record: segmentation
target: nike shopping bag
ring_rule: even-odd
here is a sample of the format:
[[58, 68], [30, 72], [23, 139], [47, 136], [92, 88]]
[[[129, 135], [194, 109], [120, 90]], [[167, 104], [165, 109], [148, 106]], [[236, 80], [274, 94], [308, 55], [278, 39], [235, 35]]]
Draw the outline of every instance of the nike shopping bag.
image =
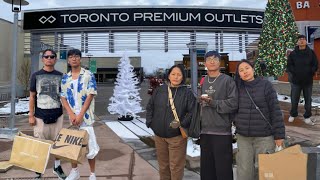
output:
[[44, 140], [43, 140], [26, 135], [20, 132], [14, 138], [14, 139], [10, 160], [10, 164], [26, 169], [43, 174], [45, 171], [49, 159], [51, 144], [52, 146], [52, 141]]
[[88, 139], [88, 135], [87, 131], [83, 130], [77, 130], [65, 128], [61, 129], [52, 146], [51, 150], [51, 154], [52, 154], [58, 158], [66, 160], [73, 163], [81, 163], [87, 152]]

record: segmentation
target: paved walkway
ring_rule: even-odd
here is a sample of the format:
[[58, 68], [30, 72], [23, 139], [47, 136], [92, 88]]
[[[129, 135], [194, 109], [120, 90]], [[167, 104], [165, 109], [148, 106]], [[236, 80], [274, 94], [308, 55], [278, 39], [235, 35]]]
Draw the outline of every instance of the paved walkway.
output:
[[[138, 155], [130, 146], [125, 143], [109, 128], [101, 121], [97, 121], [94, 125], [94, 127], [98, 143], [101, 149], [97, 156], [96, 169], [96, 174], [98, 179], [131, 180], [155, 180], [159, 179], [157, 170]], [[31, 178], [35, 177], [35, 173], [16, 167], [14, 167], [5, 173], [0, 173], [0, 179], [17, 178]], [[9, 160], [11, 151], [12, 141], [2, 140], [0, 142], [0, 161], [4, 161]], [[28, 124], [26, 118], [20, 118], [16, 126], [23, 132], [32, 136], [32, 128]], [[90, 175], [88, 161], [84, 161], [83, 165], [79, 165], [81, 179], [87, 179], [88, 175]], [[54, 164], [54, 159], [51, 157], [44, 176], [46, 178], [56, 178], [52, 173], [52, 168]], [[62, 166], [66, 174], [69, 173], [71, 168], [69, 162], [62, 162]], [[68, 127], [68, 122], [65, 120], [65, 126]]]
[[[104, 120], [117, 119], [111, 116], [106, 112], [108, 100], [113, 93], [113, 87], [110, 85], [99, 86], [98, 90], [99, 95], [96, 100], [96, 113], [99, 117], [100, 120], [96, 122], [94, 126], [98, 142], [101, 149], [97, 157], [96, 172], [98, 179], [106, 179], [125, 180], [129, 179], [144, 180], [148, 180], [159, 179], [157, 168], [157, 163], [154, 148], [148, 146], [140, 141], [122, 141], [110, 128], [106, 126]], [[320, 115], [314, 116], [317, 121], [315, 126], [306, 125], [302, 122], [302, 118], [301, 114], [294, 123], [288, 123], [287, 121], [290, 104], [286, 103], [281, 103], [281, 107], [284, 113], [287, 134], [290, 138], [290, 144], [300, 144], [303, 146], [318, 146], [320, 143]], [[34, 177], [35, 173], [16, 167], [14, 167], [5, 173], [0, 173], [0, 179], [16, 178], [29, 179]], [[0, 139], [0, 161], [4, 161], [9, 160], [12, 146], [12, 141]], [[28, 124], [28, 119], [24, 116], [19, 116], [17, 119], [16, 127], [25, 134], [32, 135], [33, 129]], [[83, 164], [79, 166], [81, 177], [83, 179], [87, 179], [89, 172], [89, 167], [86, 161]], [[49, 179], [56, 179], [52, 172], [53, 163], [53, 158], [51, 158], [44, 176]], [[149, 97], [146, 92], [147, 88], [146, 83], [141, 90], [142, 106], [145, 107]], [[186, 171], [185, 175], [185, 179], [195, 180], [200, 179], [198, 174], [196, 174], [190, 171]], [[69, 163], [63, 161], [62, 166], [66, 173], [68, 174], [71, 168]], [[280, 91], [287, 90], [288, 92], [289, 84], [281, 84], [281, 87], [276, 85], [276, 89]], [[299, 107], [300, 114], [303, 112], [303, 107]], [[145, 112], [140, 114], [141, 117], [145, 117]], [[69, 125], [65, 120], [65, 128]]]

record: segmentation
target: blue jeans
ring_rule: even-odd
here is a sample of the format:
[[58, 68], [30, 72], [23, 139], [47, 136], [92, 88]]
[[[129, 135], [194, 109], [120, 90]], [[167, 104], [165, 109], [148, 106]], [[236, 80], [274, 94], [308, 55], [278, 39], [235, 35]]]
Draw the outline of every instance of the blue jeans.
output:
[[311, 112], [311, 108], [312, 98], [311, 99], [312, 93], [312, 84], [303, 86], [291, 83], [291, 107], [290, 116], [295, 117], [299, 116], [298, 115], [298, 105], [300, 97], [301, 91], [303, 91], [304, 100], [305, 102], [304, 107], [305, 109], [304, 118], [310, 118], [312, 114]]

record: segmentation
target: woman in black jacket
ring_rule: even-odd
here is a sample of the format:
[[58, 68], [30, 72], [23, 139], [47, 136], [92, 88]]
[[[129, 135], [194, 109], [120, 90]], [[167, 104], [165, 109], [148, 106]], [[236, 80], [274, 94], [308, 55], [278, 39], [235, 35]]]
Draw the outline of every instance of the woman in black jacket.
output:
[[[192, 117], [192, 113], [196, 100], [193, 94], [186, 86], [182, 86], [185, 81], [185, 75], [183, 66], [179, 65], [174, 65], [169, 70], [167, 79], [168, 83], [156, 88], [147, 105], [146, 123], [147, 127], [151, 127], [155, 134], [155, 142], [159, 167], [160, 180], [182, 180], [184, 170], [186, 155], [187, 138], [182, 138], [179, 127], [179, 123], [184, 128], [188, 128]], [[168, 85], [172, 95], [173, 103], [179, 120], [175, 119], [172, 109], [172, 105], [169, 100], [168, 89]]]
[[236, 127], [238, 148], [236, 163], [237, 161], [237, 178], [240, 180], [252, 180], [257, 179], [258, 154], [273, 153], [276, 146], [281, 147], [285, 136], [285, 128], [282, 114], [277, 97], [277, 94], [270, 81], [259, 78], [255, 78], [253, 65], [248, 60], [243, 60], [237, 65], [236, 80], [239, 96], [239, 109], [235, 116], [234, 123]]

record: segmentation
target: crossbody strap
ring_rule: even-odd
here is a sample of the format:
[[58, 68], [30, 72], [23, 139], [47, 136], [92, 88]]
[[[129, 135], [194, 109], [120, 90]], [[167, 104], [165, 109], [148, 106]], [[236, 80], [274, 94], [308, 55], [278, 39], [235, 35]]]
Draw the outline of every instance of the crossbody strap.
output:
[[247, 93], [250, 99], [254, 105], [256, 109], [257, 111], [258, 109], [258, 111], [261, 115], [263, 118], [268, 124], [271, 128], [272, 130], [272, 125], [270, 123], [264, 115], [260, 109], [256, 104], [252, 98], [245, 85], [246, 94]]
[[168, 95], [169, 98], [170, 106], [174, 116], [175, 120], [179, 122], [180, 121], [178, 116], [176, 110], [172, 96], [172, 92], [168, 84], [168, 93], [169, 97]]

